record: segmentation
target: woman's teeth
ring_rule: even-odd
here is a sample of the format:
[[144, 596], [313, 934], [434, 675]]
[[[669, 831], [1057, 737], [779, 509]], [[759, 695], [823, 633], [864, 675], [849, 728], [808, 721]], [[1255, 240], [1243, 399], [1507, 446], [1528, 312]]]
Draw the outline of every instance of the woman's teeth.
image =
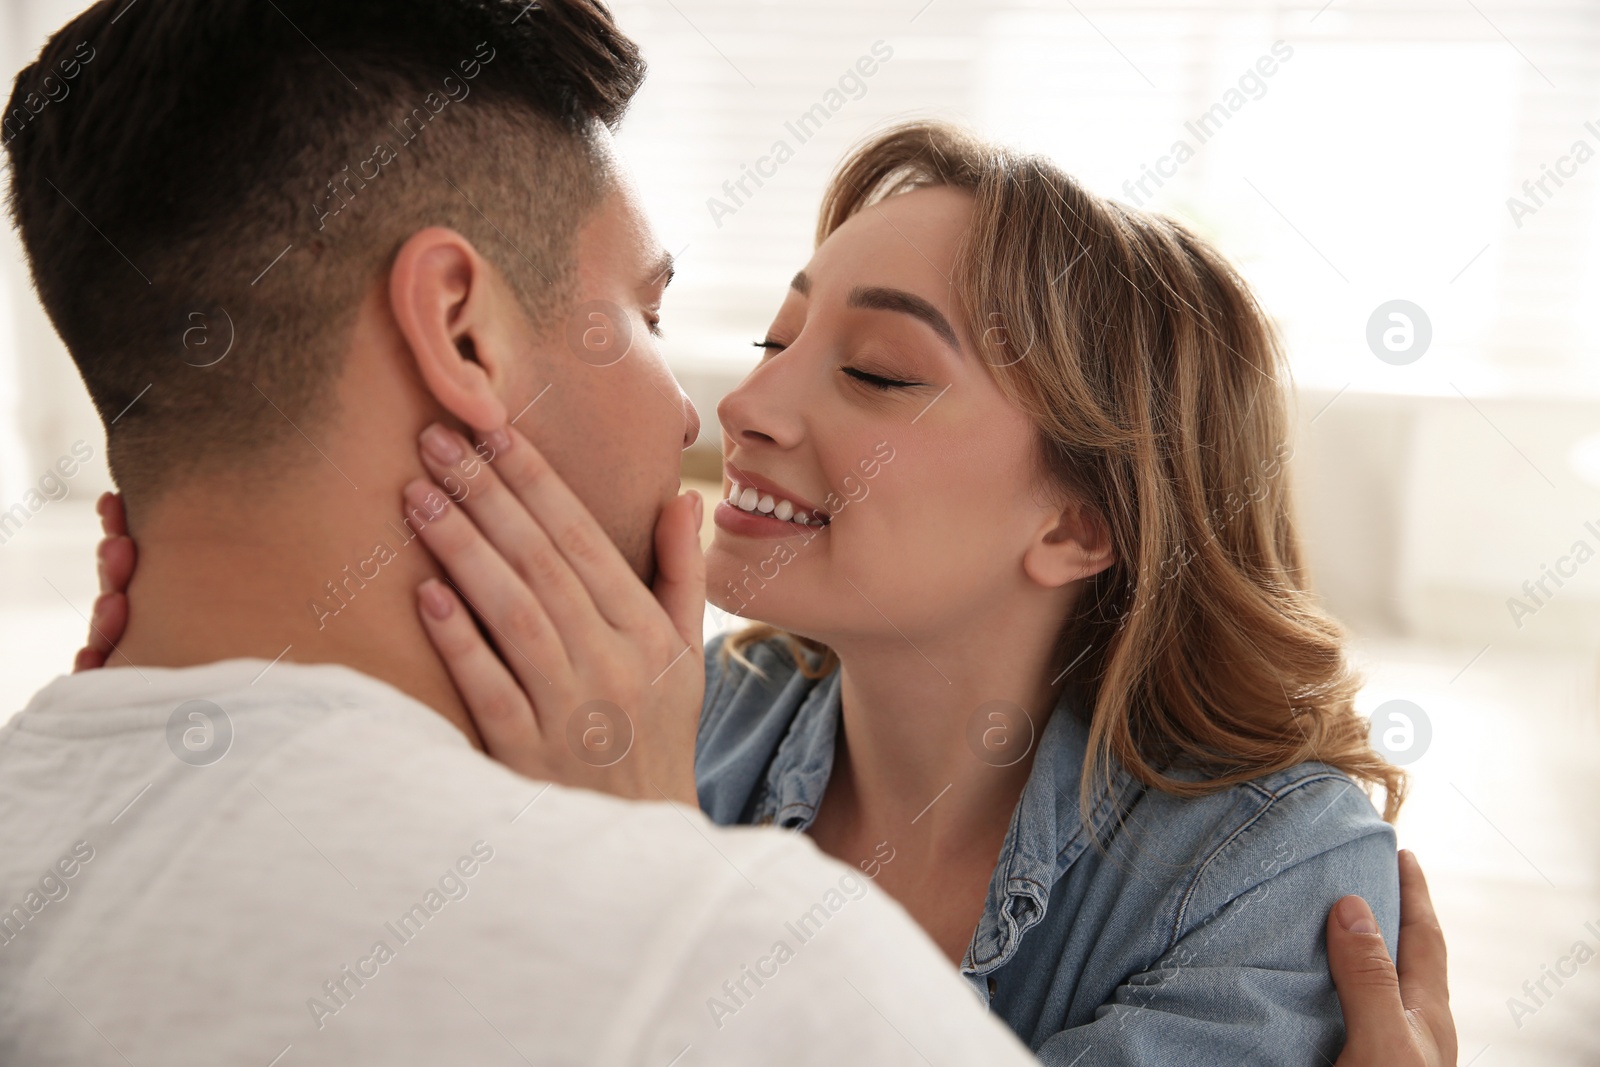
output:
[[731, 504], [746, 512], [766, 514], [783, 521], [789, 521], [803, 525], [827, 525], [823, 517], [798, 510], [791, 501], [760, 493], [754, 488], [732, 483], [726, 500]]

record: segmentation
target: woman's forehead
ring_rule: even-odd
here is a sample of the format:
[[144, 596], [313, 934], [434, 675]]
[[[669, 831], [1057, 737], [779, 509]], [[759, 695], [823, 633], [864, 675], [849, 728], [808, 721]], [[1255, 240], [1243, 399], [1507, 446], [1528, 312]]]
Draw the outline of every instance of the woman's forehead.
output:
[[842, 286], [845, 290], [858, 285], [880, 285], [908, 289], [942, 304], [949, 298], [959, 244], [971, 222], [973, 199], [968, 193], [946, 187], [932, 187], [896, 195], [863, 208], [837, 228], [817, 249], [802, 275], [812, 285]]

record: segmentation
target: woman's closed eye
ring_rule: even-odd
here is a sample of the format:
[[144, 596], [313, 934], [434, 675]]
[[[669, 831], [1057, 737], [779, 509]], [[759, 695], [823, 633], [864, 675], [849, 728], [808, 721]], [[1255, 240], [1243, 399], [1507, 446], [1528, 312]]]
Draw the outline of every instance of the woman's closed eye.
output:
[[[863, 370], [859, 368], [846, 366], [839, 369], [844, 375], [863, 385], [881, 391], [888, 391], [893, 389], [918, 387], [927, 383], [910, 380], [900, 379]], [[764, 358], [769, 358], [788, 347], [786, 343], [769, 338], [753, 342], [753, 346], [764, 350], [765, 354]]]
[[848, 367], [841, 367], [841, 372], [852, 379], [868, 387], [882, 391], [904, 388], [912, 388], [926, 384], [920, 382], [893, 378], [868, 372], [858, 368]]

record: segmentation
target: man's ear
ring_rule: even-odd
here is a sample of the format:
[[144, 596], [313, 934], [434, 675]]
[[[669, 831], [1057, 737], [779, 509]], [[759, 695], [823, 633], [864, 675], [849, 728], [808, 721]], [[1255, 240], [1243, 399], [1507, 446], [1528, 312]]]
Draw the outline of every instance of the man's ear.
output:
[[1093, 576], [1111, 566], [1117, 560], [1108, 525], [1094, 509], [1074, 501], [1066, 501], [1041, 524], [1023, 555], [1023, 569], [1034, 582], [1048, 588], [1055, 588]]
[[487, 433], [506, 423], [504, 396], [521, 313], [504, 280], [463, 235], [444, 227], [431, 227], [416, 232], [401, 246], [389, 275], [389, 295], [392, 314], [429, 391], [442, 407], [473, 429]]

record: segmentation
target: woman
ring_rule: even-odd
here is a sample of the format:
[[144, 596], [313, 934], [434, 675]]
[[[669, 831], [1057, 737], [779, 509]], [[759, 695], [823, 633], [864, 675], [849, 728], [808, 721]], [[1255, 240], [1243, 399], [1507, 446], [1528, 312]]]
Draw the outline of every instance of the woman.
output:
[[[825, 199], [817, 249], [762, 342], [764, 361], [721, 405], [727, 488], [707, 562], [713, 601], [762, 624], [712, 646], [694, 767], [702, 807], [718, 822], [772, 823], [808, 833], [824, 851], [860, 868], [909, 910], [993, 1008], [1048, 1063], [1169, 1063], [1332, 1061], [1344, 1037], [1314, 914], [1354, 888], [1393, 930], [1398, 906], [1392, 832], [1353, 784], [1382, 785], [1389, 818], [1403, 799], [1403, 777], [1368, 748], [1336, 627], [1306, 592], [1282, 474], [1288, 450], [1282, 358], [1268, 322], [1218, 254], [1177, 224], [1093, 197], [1047, 163], [991, 149], [946, 126], [914, 123], [875, 139], [845, 163]], [[489, 694], [481, 636], [466, 638], [438, 583], [423, 589], [424, 616], [464, 693]], [[490, 751], [518, 766], [505, 751], [505, 701], [481, 698], [473, 710]], [[469, 598], [472, 564], [428, 542]], [[515, 620], [495, 620], [491, 629], [516, 645]], [[1363, 932], [1328, 923], [1330, 946]], [[492, 543], [499, 532], [467, 503]]]
[[1340, 1044], [1339, 1016], [1315, 927], [1303, 917], [1355, 889], [1391, 927], [1398, 908], [1393, 833], [1353, 784], [1384, 787], [1386, 816], [1399, 810], [1404, 777], [1369, 748], [1337, 628], [1307, 592], [1282, 471], [1289, 448], [1282, 358], [1265, 315], [1223, 259], [1181, 225], [1092, 196], [1048, 163], [995, 150], [943, 125], [917, 124], [890, 131], [848, 158], [826, 194], [816, 249], [762, 342], [765, 360], [719, 407], [730, 488], [707, 559], [710, 594], [725, 609], [764, 620], [711, 650], [696, 764], [701, 804], [715, 821], [770, 823], [808, 832], [824, 851], [864, 869], [906, 906], [997, 1012], [1046, 1062], [1158, 1062], [1182, 1046], [1186, 1063], [1236, 1062], [1273, 1047], [1273, 1062], [1333, 1060]]

